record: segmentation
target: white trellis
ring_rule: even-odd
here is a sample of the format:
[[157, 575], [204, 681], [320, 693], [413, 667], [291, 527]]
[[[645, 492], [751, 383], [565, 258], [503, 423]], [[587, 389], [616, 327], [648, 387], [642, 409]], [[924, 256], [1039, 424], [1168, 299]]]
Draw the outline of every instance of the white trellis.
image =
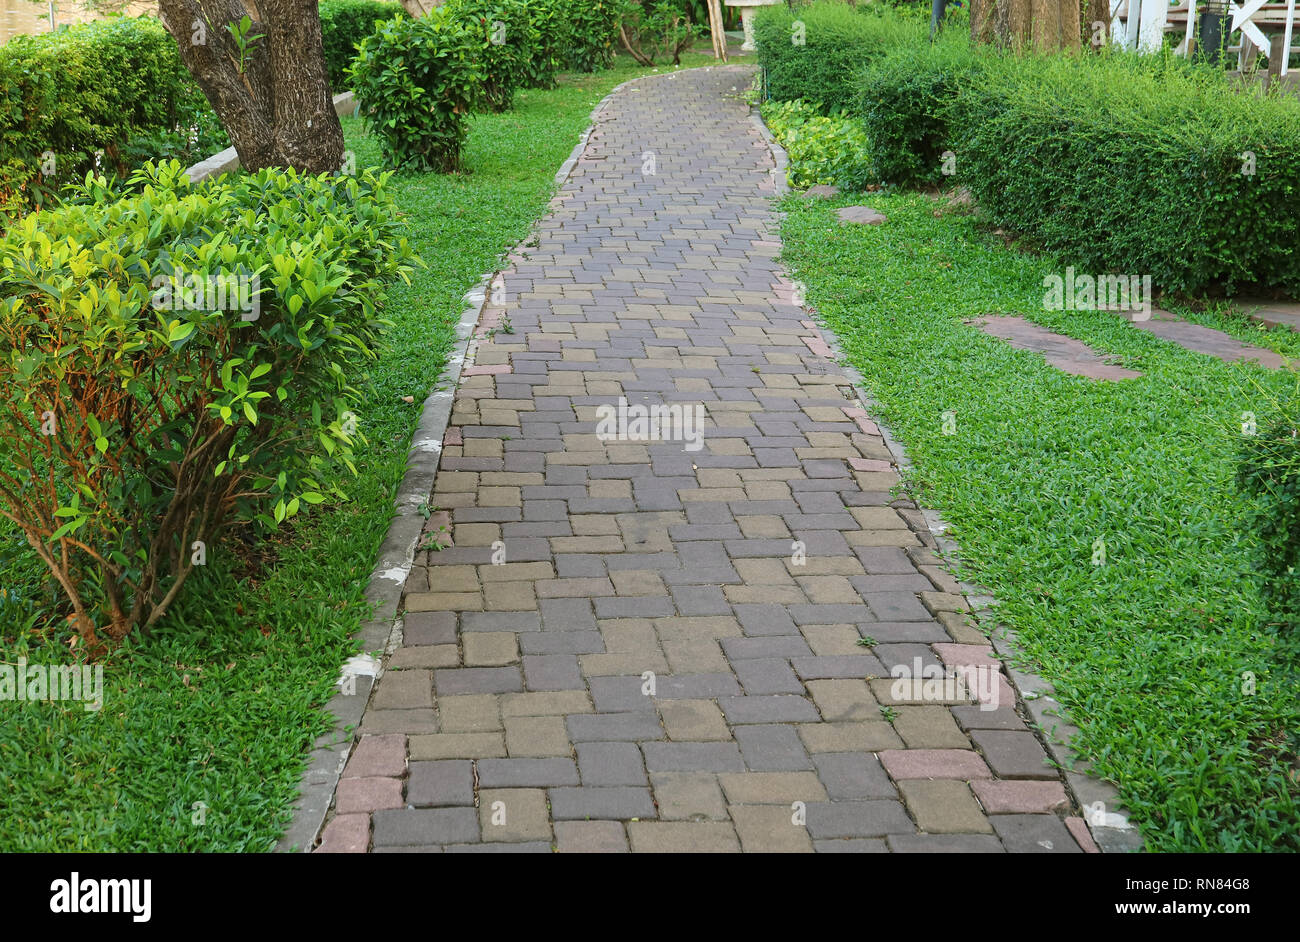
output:
[[[1127, 48], [1148, 52], [1157, 51], [1162, 45], [1164, 32], [1182, 30], [1183, 36], [1176, 49], [1178, 54], [1186, 56], [1192, 47], [1198, 8], [1197, 0], [1184, 0], [1176, 6], [1169, 6], [1166, 0], [1111, 0], [1112, 35]], [[1270, 54], [1270, 42], [1263, 28], [1282, 29], [1280, 74], [1288, 75], [1296, 18], [1296, 0], [1245, 0], [1241, 3], [1232, 2], [1227, 6], [1230, 15], [1229, 34], [1240, 29], [1243, 39], [1239, 54], [1240, 64], [1245, 65], [1248, 45], [1266, 55]]]

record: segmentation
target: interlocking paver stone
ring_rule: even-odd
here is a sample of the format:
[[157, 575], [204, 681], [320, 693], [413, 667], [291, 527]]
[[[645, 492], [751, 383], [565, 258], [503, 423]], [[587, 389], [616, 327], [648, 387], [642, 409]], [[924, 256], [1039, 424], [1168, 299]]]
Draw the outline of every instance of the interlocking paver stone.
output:
[[[508, 297], [485, 308], [466, 354], [425, 527], [445, 548], [416, 554], [404, 596], [402, 646], [390, 657], [359, 728], [364, 733], [338, 792], [339, 814], [330, 822], [322, 849], [471, 852], [620, 851], [878, 851], [1041, 849], [1074, 840], [1055, 815], [1065, 792], [1018, 715], [999, 673], [999, 710], [981, 711], [970, 696], [896, 685], [889, 668], [916, 663], [997, 666], [914, 503], [889, 493], [899, 479], [895, 458], [820, 331], [799, 304], [779, 260], [771, 153], [736, 90], [751, 81], [751, 65], [647, 75], [613, 94], [529, 247], [511, 254], [498, 278]], [[621, 399], [660, 419], [606, 434], [599, 408]], [[700, 416], [698, 443], [664, 406]], [[656, 175], [638, 171], [647, 149], [661, 157]], [[509, 317], [513, 334], [490, 333]]]

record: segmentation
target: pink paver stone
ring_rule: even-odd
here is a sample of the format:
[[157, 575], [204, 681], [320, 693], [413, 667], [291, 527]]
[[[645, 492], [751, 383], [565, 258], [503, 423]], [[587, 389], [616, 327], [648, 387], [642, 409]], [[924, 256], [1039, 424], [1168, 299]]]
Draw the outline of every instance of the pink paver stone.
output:
[[341, 778], [336, 793], [336, 811], [341, 815], [403, 807], [401, 779], [384, 777]]
[[324, 830], [321, 843], [313, 853], [364, 853], [368, 850], [370, 833], [370, 816], [366, 814], [342, 814], [333, 818]]
[[879, 459], [855, 458], [848, 459], [850, 467], [857, 471], [866, 472], [886, 472], [891, 471], [893, 467], [890, 461]]
[[1083, 818], [1077, 817], [1067, 817], [1064, 823], [1085, 853], [1100, 853], [1100, 850], [1093, 839]]
[[1051, 813], [1067, 804], [1067, 799], [1063, 786], [1059, 782], [1008, 780], [986, 780], [975, 782], [970, 786], [988, 814]]
[[862, 409], [854, 407], [842, 407], [842, 411], [856, 422], [863, 433], [870, 435], [879, 435], [879, 428], [869, 417], [867, 412]]
[[800, 322], [801, 326], [810, 329], [817, 329], [818, 326], [815, 321], [805, 319]]
[[477, 365], [465, 367], [462, 371], [462, 375], [470, 376], [479, 375], [486, 375], [507, 374], [512, 372], [512, 366], [503, 364], [501, 365]]
[[456, 446], [463, 445], [463, 431], [461, 426], [452, 426], [447, 429], [444, 439], [444, 446]]
[[1002, 662], [993, 656], [991, 646], [974, 644], [948, 643], [937, 643], [930, 645], [945, 665], [960, 666], [984, 666], [997, 670], [1001, 670]]
[[992, 775], [983, 759], [975, 751], [959, 749], [907, 749], [903, 750], [886, 750], [879, 753], [878, 758], [890, 776], [895, 780], [914, 779], [955, 779], [960, 780], [991, 779]]
[[383, 735], [363, 735], [355, 748], [343, 773], [343, 778], [354, 778], [378, 776], [400, 776], [405, 772], [407, 749], [406, 736], [401, 734], [387, 734]]
[[822, 338], [810, 337], [803, 337], [802, 340], [809, 348], [813, 353], [823, 357], [830, 358], [833, 354], [830, 348]]

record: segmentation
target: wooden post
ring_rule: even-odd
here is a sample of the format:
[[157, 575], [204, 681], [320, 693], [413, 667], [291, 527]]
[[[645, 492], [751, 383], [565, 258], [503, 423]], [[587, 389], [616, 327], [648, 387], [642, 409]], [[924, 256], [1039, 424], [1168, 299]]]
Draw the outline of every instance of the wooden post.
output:
[[1287, 48], [1285, 35], [1279, 33], [1271, 36], [1268, 69], [1268, 78], [1266, 84], [1266, 90], [1283, 75]]
[[710, 28], [715, 57], [727, 62], [726, 43], [726, 38], [721, 4], [722, 0], [707, 0], [710, 23]]

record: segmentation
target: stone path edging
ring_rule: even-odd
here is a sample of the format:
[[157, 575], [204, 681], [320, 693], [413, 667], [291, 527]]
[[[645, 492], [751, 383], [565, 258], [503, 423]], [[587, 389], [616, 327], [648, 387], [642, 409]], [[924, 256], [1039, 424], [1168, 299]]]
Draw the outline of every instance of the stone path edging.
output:
[[[1144, 846], [1139, 831], [1129, 822], [1115, 786], [1086, 773], [1087, 761], [1080, 760], [1068, 744], [1080, 732], [1066, 716], [1059, 702], [1052, 697], [1052, 685], [1038, 674], [1012, 666], [1024, 657], [1013, 629], [995, 622], [989, 637], [1019, 698], [1033, 722], [1030, 726], [1064, 774], [1069, 795], [1083, 813], [1089, 831], [1101, 852], [1137, 852]], [[817, 321], [817, 330], [851, 383], [858, 407], [866, 410], [872, 417], [899, 470], [904, 472], [913, 466], [905, 450], [880, 417], [883, 408], [867, 393], [863, 377], [845, 356], [834, 332]], [[959, 565], [960, 553], [957, 543], [944, 535], [949, 527], [938, 512], [919, 505], [937, 554], [955, 570]], [[959, 583], [978, 622], [992, 621], [997, 601], [984, 588], [965, 582]], [[753, 116], [769, 146], [779, 171], [778, 194], [790, 191], [784, 171], [788, 164], [788, 154], [767, 128], [755, 108]], [[1100, 801], [1108, 816], [1104, 820], [1094, 820], [1087, 812]], [[805, 306], [816, 317], [816, 309]]]
[[[320, 837], [342, 772], [355, 744], [353, 730], [359, 723], [382, 670], [382, 658], [400, 644], [402, 623], [397, 610], [425, 520], [419, 509], [432, 492], [457, 385], [465, 364], [473, 362], [468, 350], [492, 283], [500, 271], [485, 274], [476, 286], [463, 297], [466, 305], [457, 326], [456, 341], [422, 409], [421, 417], [413, 435], [407, 469], [395, 495], [396, 514], [390, 524], [365, 593], [377, 612], [363, 624], [355, 637], [362, 641], [363, 653], [342, 666], [344, 679], [351, 665], [355, 694], [336, 693], [323, 707], [336, 718], [331, 730], [318, 739], [310, 755], [291, 823], [274, 849], [283, 852], [309, 852]], [[641, 79], [632, 79], [618, 85], [594, 106], [586, 128], [553, 179], [557, 190], [570, 176], [605, 108], [618, 91]], [[534, 238], [540, 218], [527, 236], [503, 257]]]

